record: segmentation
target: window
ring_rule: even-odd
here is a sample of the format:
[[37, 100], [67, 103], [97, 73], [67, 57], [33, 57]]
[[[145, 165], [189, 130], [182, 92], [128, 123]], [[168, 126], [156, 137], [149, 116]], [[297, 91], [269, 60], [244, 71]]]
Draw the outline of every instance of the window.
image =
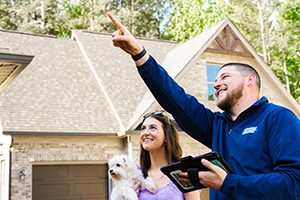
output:
[[221, 66], [219, 65], [209, 64], [205, 65], [207, 66], [207, 73], [208, 89], [208, 99], [209, 101], [213, 101], [217, 98], [216, 97], [214, 93], [214, 82], [219, 69], [220, 69]]

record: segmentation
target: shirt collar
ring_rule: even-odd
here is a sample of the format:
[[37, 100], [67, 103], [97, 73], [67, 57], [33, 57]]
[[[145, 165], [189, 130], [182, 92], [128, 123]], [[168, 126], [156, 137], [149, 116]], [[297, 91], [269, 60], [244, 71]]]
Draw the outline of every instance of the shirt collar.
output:
[[[268, 99], [264, 96], [262, 98], [257, 101], [251, 106], [240, 114], [239, 116], [244, 115], [243, 113], [246, 113], [250, 111], [251, 110], [252, 110], [265, 103], [268, 103]], [[219, 116], [223, 118], [228, 119], [232, 121], [230, 113], [226, 111], [225, 111], [221, 113], [218, 113]]]

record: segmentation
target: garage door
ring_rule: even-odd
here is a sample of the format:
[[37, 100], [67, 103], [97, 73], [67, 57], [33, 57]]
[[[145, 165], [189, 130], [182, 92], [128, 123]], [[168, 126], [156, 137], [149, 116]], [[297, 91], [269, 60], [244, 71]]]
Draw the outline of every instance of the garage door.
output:
[[107, 165], [33, 165], [33, 200], [107, 200], [107, 184]]

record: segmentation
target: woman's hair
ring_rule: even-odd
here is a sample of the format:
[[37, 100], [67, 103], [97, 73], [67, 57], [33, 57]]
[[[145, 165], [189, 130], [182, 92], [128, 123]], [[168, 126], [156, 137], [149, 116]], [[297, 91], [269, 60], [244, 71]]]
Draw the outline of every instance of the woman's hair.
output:
[[[168, 164], [178, 161], [182, 156], [182, 151], [181, 147], [179, 143], [179, 137], [174, 123], [170, 118], [159, 111], [160, 112], [155, 112], [146, 114], [143, 119], [142, 124], [143, 124], [146, 118], [151, 117], [156, 119], [162, 123], [162, 125], [165, 137], [165, 148], [166, 156]], [[148, 169], [150, 168], [151, 164], [150, 156], [148, 151], [144, 149], [142, 145], [141, 144], [140, 151], [140, 161], [141, 169], [145, 178], [146, 177], [148, 176]]]

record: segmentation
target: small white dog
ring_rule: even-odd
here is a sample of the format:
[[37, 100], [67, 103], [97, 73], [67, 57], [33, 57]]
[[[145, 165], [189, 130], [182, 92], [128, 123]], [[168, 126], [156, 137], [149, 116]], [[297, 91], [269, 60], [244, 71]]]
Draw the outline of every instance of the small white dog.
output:
[[109, 173], [114, 183], [114, 186], [111, 195], [111, 200], [138, 200], [138, 197], [136, 193], [132, 188], [133, 182], [133, 178], [139, 180], [141, 183], [141, 190], [146, 189], [153, 193], [156, 191], [156, 187], [154, 182], [151, 177], [144, 178], [142, 172], [138, 169], [136, 164], [130, 159], [127, 156], [123, 155], [117, 155], [112, 158], [109, 162]]

